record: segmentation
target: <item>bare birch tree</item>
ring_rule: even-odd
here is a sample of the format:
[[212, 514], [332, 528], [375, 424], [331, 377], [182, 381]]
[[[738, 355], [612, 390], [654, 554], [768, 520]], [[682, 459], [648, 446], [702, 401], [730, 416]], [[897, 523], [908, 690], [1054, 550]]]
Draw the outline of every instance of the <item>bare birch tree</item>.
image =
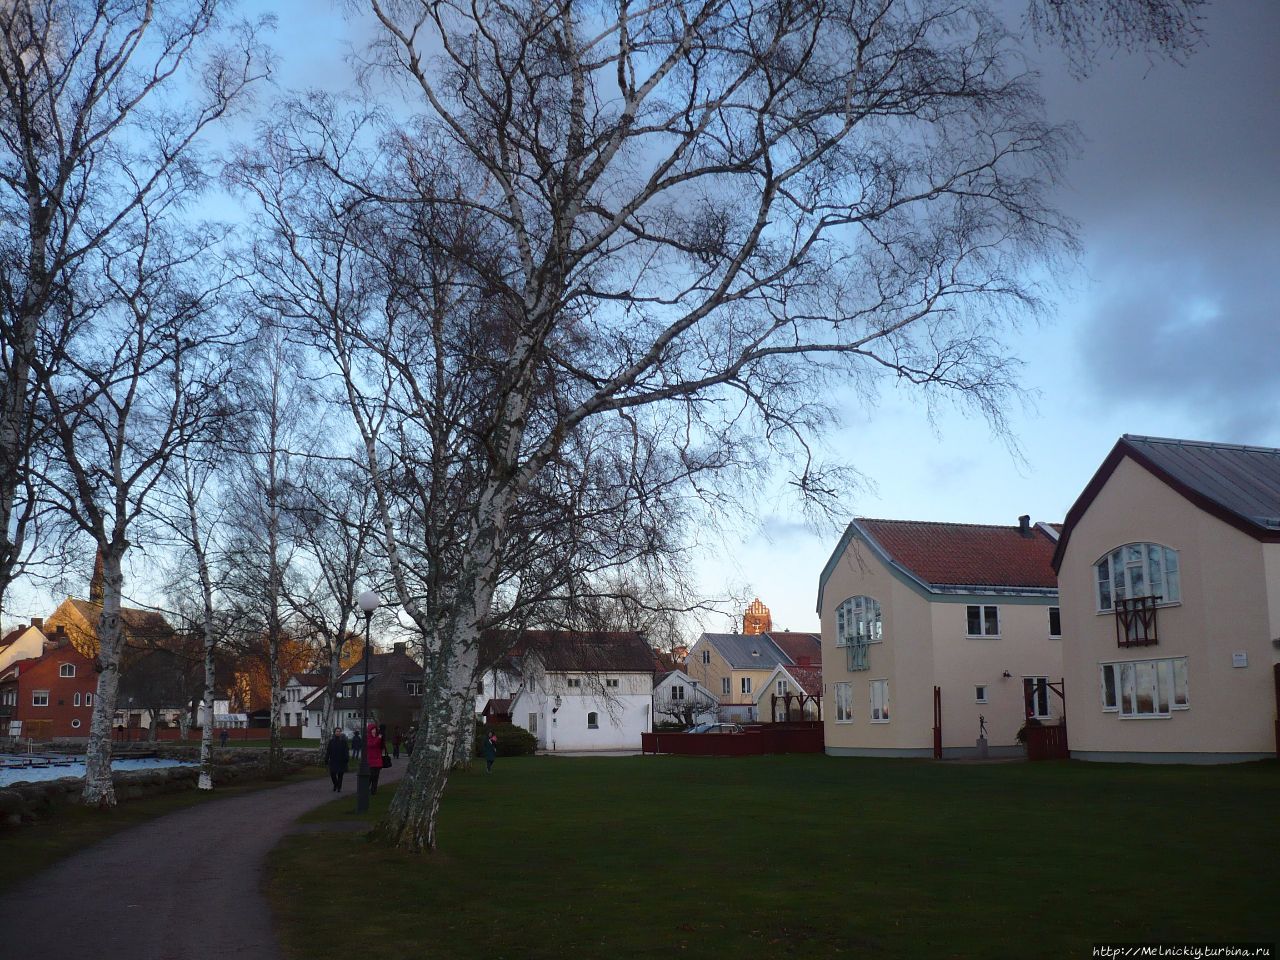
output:
[[228, 371], [222, 351], [228, 339], [221, 310], [224, 282], [209, 268], [218, 261], [209, 254], [220, 238], [213, 234], [172, 237], [152, 217], [164, 211], [144, 210], [137, 230], [105, 252], [100, 282], [76, 291], [85, 325], [53, 366], [38, 370], [59, 445], [59, 462], [48, 480], [72, 518], [101, 554], [104, 598], [97, 628], [99, 678], [87, 747], [84, 803], [111, 807], [115, 801], [110, 772], [111, 726], [117, 700], [123, 640], [120, 611], [124, 580], [123, 559], [132, 542], [145, 534], [149, 503], [177, 451], [221, 427], [227, 416], [223, 386]]
[[234, 533], [229, 555], [233, 571], [227, 587], [244, 612], [244, 641], [253, 647], [264, 642], [270, 687], [270, 734], [268, 769], [273, 776], [284, 775], [281, 732], [285, 677], [282, 666], [282, 646], [288, 633], [293, 634], [286, 584], [305, 535], [305, 513], [310, 510], [310, 453], [318, 446], [323, 424], [313, 391], [301, 375], [299, 354], [276, 326], [263, 325], [252, 348], [246, 350], [236, 376], [237, 405], [242, 423], [241, 442], [232, 459], [230, 499], [234, 506]]
[[[556, 490], [555, 474], [604, 441], [620, 466], [653, 465], [631, 485], [654, 503], [663, 492], [695, 490], [706, 466], [734, 467], [740, 451], [764, 448], [796, 458], [795, 483], [814, 497], [829, 488], [804, 439], [829, 418], [815, 394], [837, 380], [872, 389], [880, 375], [959, 399], [1002, 426], [1001, 404], [1012, 384], [1012, 361], [999, 350], [997, 318], [1036, 305], [1035, 291], [1019, 280], [1021, 266], [1070, 245], [1069, 228], [1042, 200], [1061, 159], [1065, 133], [1041, 122], [1036, 92], [1009, 52], [1007, 35], [980, 7], [934, 4], [727, 3], [610, 7], [566, 1], [470, 6], [371, 1], [385, 32], [381, 63], [419, 95], [425, 118], [404, 139], [425, 141], [453, 174], [386, 199], [428, 207], [422, 224], [451, 218], [475, 239], [446, 249], [454, 273], [471, 278], [494, 331], [482, 350], [461, 351], [467, 321], [451, 310], [431, 362], [486, 386], [484, 412], [466, 425], [475, 453], [444, 620], [435, 625], [437, 687], [424, 705], [419, 740], [448, 742], [458, 691], [468, 691], [478, 643], [519, 564], [508, 562], [509, 547], [540, 490]], [[385, 826], [394, 841], [416, 849], [432, 847], [448, 751], [416, 749]], [[405, 307], [389, 336], [347, 344], [404, 373], [396, 332], [426, 315]], [[359, 421], [369, 393], [351, 403], [366, 438], [374, 488], [390, 488], [377, 431]], [[421, 403], [411, 412], [426, 433], [440, 423], [436, 405]], [[342, 371], [354, 392], [364, 388], [349, 361]]]
[[246, 89], [264, 73], [265, 59], [250, 25], [222, 30], [222, 0], [6, 0], [0, 4], [0, 376], [0, 605], [27, 552], [39, 508], [29, 460], [35, 443], [51, 434], [36, 415], [37, 370], [52, 366], [76, 330], [75, 285], [98, 272], [102, 247], [119, 234], [133, 229], [140, 208], [160, 196], [196, 192], [203, 173], [192, 152], [202, 132], [241, 102]]

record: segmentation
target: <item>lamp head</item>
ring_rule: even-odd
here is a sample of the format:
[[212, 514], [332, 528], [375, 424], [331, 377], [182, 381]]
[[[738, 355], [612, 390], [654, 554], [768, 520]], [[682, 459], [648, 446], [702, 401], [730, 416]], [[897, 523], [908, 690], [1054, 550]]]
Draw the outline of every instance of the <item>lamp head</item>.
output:
[[380, 597], [374, 590], [367, 590], [360, 594], [357, 602], [360, 609], [367, 618], [377, 609], [380, 604]]

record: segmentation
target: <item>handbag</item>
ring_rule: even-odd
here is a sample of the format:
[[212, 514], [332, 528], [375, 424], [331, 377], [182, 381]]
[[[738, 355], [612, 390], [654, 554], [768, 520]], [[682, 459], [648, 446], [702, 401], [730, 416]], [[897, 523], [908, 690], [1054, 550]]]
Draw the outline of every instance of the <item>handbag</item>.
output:
[[385, 751], [383, 751], [381, 759], [381, 766], [384, 768], [390, 768], [392, 765], [392, 761], [390, 755]]

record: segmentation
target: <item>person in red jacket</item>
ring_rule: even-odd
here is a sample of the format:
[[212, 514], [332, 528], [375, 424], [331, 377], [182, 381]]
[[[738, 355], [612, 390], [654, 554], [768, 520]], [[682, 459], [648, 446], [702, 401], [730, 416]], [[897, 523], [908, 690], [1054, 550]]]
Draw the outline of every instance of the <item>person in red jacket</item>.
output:
[[376, 723], [370, 722], [367, 728], [365, 742], [370, 773], [370, 793], [376, 795], [382, 763], [382, 758], [384, 746], [384, 740]]

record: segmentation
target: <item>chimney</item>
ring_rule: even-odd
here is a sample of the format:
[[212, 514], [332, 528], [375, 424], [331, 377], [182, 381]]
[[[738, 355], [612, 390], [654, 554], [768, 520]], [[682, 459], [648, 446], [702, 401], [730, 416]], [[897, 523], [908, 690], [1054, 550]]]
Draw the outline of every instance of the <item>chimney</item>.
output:
[[1030, 523], [1031, 519], [1030, 515], [1023, 515], [1019, 517], [1019, 532], [1022, 537], [1029, 538], [1033, 536]]
[[393, 645], [393, 652], [396, 654], [406, 654], [407, 646], [406, 642], [395, 642]]
[[42, 631], [43, 633], [43, 626], [44, 622], [43, 618], [37, 617], [31, 617], [31, 626]]

